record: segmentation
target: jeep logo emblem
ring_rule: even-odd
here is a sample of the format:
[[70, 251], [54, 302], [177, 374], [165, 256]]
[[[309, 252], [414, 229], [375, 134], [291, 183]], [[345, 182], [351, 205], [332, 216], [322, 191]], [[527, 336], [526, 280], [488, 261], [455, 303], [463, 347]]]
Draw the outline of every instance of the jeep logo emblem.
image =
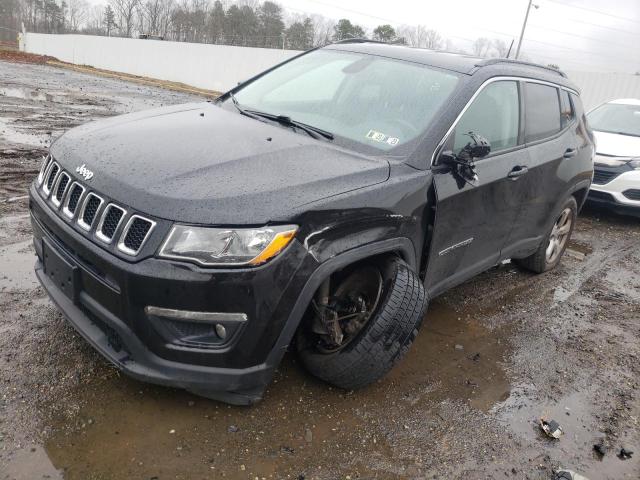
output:
[[94, 175], [92, 171], [86, 168], [85, 164], [81, 164], [83, 165], [77, 167], [76, 170], [77, 174], [78, 172], [85, 180], [86, 181], [90, 180], [93, 176]]

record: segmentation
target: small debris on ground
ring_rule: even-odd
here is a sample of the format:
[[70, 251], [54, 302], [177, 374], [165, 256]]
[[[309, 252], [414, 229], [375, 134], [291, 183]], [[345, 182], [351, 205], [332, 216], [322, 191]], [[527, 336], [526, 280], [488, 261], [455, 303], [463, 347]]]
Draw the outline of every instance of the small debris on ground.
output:
[[235, 433], [239, 431], [241, 429], [235, 425], [230, 425], [228, 428], [228, 432], [231, 433]]
[[463, 345], [457, 344], [455, 345], [455, 349], [460, 351], [464, 350], [464, 349]]
[[563, 432], [562, 428], [558, 422], [554, 420], [547, 420], [544, 418], [540, 418], [540, 425], [545, 434], [550, 437], [555, 439], [559, 439]]
[[601, 457], [605, 456], [607, 452], [607, 448], [602, 439], [599, 443], [593, 445], [593, 450]]
[[566, 469], [562, 469], [557, 472], [553, 480], [589, 480], [588, 478], [575, 472], [571, 470]]
[[627, 449], [623, 447], [620, 451], [617, 456], [622, 460], [630, 459], [632, 456], [634, 452]]

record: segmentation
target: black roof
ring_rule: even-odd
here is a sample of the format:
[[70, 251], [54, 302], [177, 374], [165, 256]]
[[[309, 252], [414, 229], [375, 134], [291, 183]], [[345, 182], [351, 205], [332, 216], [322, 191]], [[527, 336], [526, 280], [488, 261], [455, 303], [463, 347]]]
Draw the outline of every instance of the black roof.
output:
[[533, 63], [510, 59], [493, 58], [489, 59], [464, 54], [447, 52], [411, 47], [404, 45], [380, 42], [363, 39], [350, 39], [328, 45], [324, 48], [329, 49], [356, 52], [389, 57], [445, 69], [463, 74], [472, 75], [479, 70], [485, 67], [495, 66], [496, 69], [505, 68], [503, 74], [510, 74], [517, 70], [519, 76], [523, 76], [523, 70], [533, 76], [552, 81], [575, 88], [566, 79], [566, 75], [559, 70]]

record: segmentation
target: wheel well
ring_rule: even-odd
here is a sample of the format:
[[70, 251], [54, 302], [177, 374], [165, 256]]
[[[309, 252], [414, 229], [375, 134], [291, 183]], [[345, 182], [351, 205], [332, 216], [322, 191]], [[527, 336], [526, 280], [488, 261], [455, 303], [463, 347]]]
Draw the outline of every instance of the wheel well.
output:
[[328, 280], [332, 283], [336, 280], [343, 278], [350, 273], [359, 267], [369, 264], [380, 264], [384, 258], [390, 256], [397, 256], [407, 263], [410, 263], [401, 250], [393, 250], [391, 251], [385, 252], [358, 259], [350, 263], [344, 265], [337, 269], [332, 271], [324, 277], [316, 289], [313, 295], [306, 306], [305, 313], [302, 320], [298, 326], [299, 329], [303, 322], [307, 312], [311, 306], [313, 300], [321, 290]]
[[589, 189], [586, 187], [573, 192], [572, 194], [576, 200], [576, 201], [578, 208], [579, 212], [587, 198], [587, 197]]

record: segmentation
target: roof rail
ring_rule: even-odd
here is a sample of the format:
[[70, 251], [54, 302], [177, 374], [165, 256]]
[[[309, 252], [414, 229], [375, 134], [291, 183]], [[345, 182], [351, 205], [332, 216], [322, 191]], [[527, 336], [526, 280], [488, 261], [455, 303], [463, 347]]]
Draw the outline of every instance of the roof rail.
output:
[[368, 43], [387, 44], [388, 42], [381, 41], [368, 39], [366, 38], [348, 38], [346, 39], [339, 40], [331, 43], [334, 44], [340, 44], [361, 43]]
[[504, 63], [508, 63], [539, 68], [555, 73], [565, 78], [567, 78], [566, 74], [560, 70], [550, 67], [530, 62], [512, 59], [498, 58], [493, 58], [489, 59], [482, 59], [474, 65], [477, 67], [482, 67], [497, 64]]

